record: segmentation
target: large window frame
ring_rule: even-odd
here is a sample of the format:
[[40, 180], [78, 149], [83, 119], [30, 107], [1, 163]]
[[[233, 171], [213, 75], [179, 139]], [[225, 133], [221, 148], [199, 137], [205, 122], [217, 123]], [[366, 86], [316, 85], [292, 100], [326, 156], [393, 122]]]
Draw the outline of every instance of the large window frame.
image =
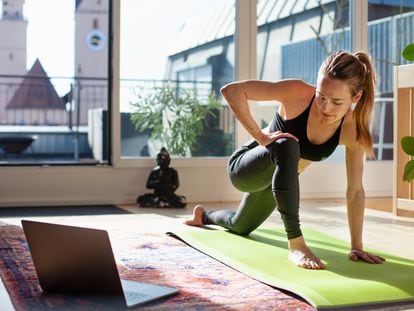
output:
[[[257, 53], [256, 48], [257, 32], [256, 15], [257, 9], [256, 0], [235, 0], [236, 4], [235, 54], [235, 80], [252, 79], [257, 78]], [[121, 1], [114, 1], [113, 12], [113, 56], [112, 111], [112, 164], [116, 167], [145, 167], [154, 161], [150, 158], [122, 158], [120, 151], [120, 100], [119, 96], [120, 80], [120, 27]], [[355, 1], [351, 0], [351, 28], [352, 32], [351, 37], [353, 50], [367, 51], [368, 0]], [[225, 157], [208, 158], [203, 157], [199, 158], [177, 158], [173, 162], [180, 167], [189, 167], [200, 164], [210, 166], [220, 166], [227, 161]], [[235, 130], [235, 136], [236, 146], [240, 146], [245, 141], [249, 138], [247, 132], [236, 121]], [[250, 108], [254, 114], [255, 105]]]
[[[235, 49], [236, 53], [235, 58], [235, 80], [248, 79], [252, 79], [256, 77], [256, 35], [257, 31], [256, 22], [256, 0], [252, 0], [244, 1], [236, 0], [236, 12]], [[113, 79], [112, 90], [113, 98], [112, 121], [112, 129], [111, 133], [112, 141], [112, 166], [121, 168], [128, 167], [144, 167], [153, 166], [154, 162], [153, 158], [123, 158], [121, 154], [120, 127], [121, 129], [120, 110], [120, 97], [119, 93], [120, 85], [120, 37], [121, 1], [114, 1], [113, 14], [113, 27], [114, 31], [113, 48]], [[227, 164], [228, 157], [192, 157], [190, 158], [174, 158], [174, 167], [225, 167]], [[235, 129], [235, 136], [236, 146], [238, 146], [248, 139], [248, 133], [236, 122]]]
[[[53, 166], [31, 167], [0, 167], [3, 179], [0, 183], [1, 206], [12, 206], [98, 204], [134, 204], [137, 194], [146, 192], [145, 183], [150, 170], [154, 167], [155, 158], [121, 159], [120, 124], [120, 12], [120, 0], [112, 1], [112, 59], [108, 60], [111, 65], [112, 77], [110, 88], [112, 102], [110, 111], [111, 121], [110, 131], [111, 139], [111, 163], [106, 165], [88, 166], [71, 166], [59, 167]], [[241, 198], [241, 193], [232, 186], [227, 177], [226, 169], [228, 157], [217, 158], [204, 157], [200, 158], [172, 158], [172, 164], [180, 173], [180, 185], [179, 193], [185, 194], [189, 202], [236, 201]], [[236, 0], [236, 75], [235, 79], [256, 78], [256, 0]], [[301, 176], [301, 198], [333, 198], [344, 197], [346, 186], [345, 164], [320, 162], [312, 164]], [[366, 196], [392, 196], [392, 161], [366, 161], [364, 177]], [[354, 1], [352, 7], [355, 27], [354, 28], [354, 49], [364, 49], [367, 40], [359, 35], [367, 32], [367, 25], [358, 15], [367, 13], [367, 0]], [[235, 128], [236, 147], [249, 137], [237, 121]]]
[[[248, 79], [255, 79], [257, 76], [257, 53], [256, 49], [257, 31], [256, 15], [257, 11], [257, 0], [236, 0], [235, 59], [235, 80]], [[118, 92], [119, 86], [119, 55], [120, 43], [119, 45], [120, 29], [119, 25], [120, 17], [120, 5], [119, 1], [115, 1], [114, 16], [114, 69], [114, 85], [113, 89], [114, 95], [114, 107], [112, 116], [113, 124], [112, 130], [113, 152], [113, 165], [116, 167], [145, 167], [153, 165], [153, 159], [144, 158], [128, 159], [122, 159], [120, 155], [120, 143], [119, 96]], [[351, 44], [353, 51], [368, 51], [367, 42], [368, 4], [368, 0], [351, 0], [350, 10], [351, 22]], [[392, 161], [366, 161], [365, 175], [366, 183], [382, 180], [386, 180], [392, 176]], [[174, 166], [179, 168], [182, 167], [225, 167], [227, 163], [227, 157], [208, 158], [203, 157], [199, 158], [180, 158], [174, 159]], [[345, 163], [326, 163], [322, 162], [313, 164], [309, 174], [305, 175], [305, 180], [309, 179], [311, 181], [314, 177], [307, 175], [312, 175], [312, 171], [317, 172], [321, 167], [329, 166], [330, 173], [343, 177], [337, 184], [342, 186], [346, 185], [345, 167]], [[237, 121], [235, 127], [235, 145], [239, 146], [249, 138], [248, 134]], [[254, 115], [255, 104], [252, 104], [251, 109]], [[373, 190], [381, 196], [382, 190]], [[378, 170], [378, 165], [384, 166], [384, 169]], [[379, 188], [383, 189], [386, 185], [381, 185]]]

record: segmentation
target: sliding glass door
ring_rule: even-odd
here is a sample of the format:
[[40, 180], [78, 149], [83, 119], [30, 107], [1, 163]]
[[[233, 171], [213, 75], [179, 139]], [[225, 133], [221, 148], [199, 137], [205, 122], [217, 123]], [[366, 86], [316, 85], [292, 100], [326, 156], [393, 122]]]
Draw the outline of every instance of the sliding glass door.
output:
[[11, 0], [2, 2], [0, 24], [0, 164], [5, 165], [38, 164], [87, 164], [108, 163], [108, 63], [109, 37], [109, 0], [94, 1], [52, 0], [28, 0], [22, 1]]

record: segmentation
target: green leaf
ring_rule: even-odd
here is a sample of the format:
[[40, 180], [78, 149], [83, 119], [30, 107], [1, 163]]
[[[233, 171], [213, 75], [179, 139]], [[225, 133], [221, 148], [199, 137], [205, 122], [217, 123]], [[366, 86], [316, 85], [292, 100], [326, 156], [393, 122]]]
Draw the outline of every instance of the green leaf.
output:
[[401, 144], [402, 148], [406, 154], [414, 156], [414, 137], [410, 136], [406, 136], [401, 139]]
[[222, 106], [214, 93], [210, 94], [207, 100], [202, 100], [197, 96], [197, 92], [192, 89], [177, 89], [167, 83], [160, 86], [155, 86], [150, 90], [136, 89], [135, 92], [136, 97], [135, 101], [130, 103], [133, 110], [131, 117], [132, 122], [138, 130], [151, 130], [151, 138], [155, 138], [162, 141], [170, 150], [171, 154], [183, 156], [191, 154], [191, 148], [196, 143], [197, 139], [206, 129], [209, 119], [216, 118], [215, 110], [219, 110]]
[[412, 44], [407, 45], [404, 49], [402, 53], [403, 58], [404, 58], [409, 61], [414, 61], [414, 43], [410, 43]]
[[411, 161], [407, 162], [404, 168], [404, 172], [403, 179], [405, 181], [411, 182], [414, 178], [414, 160], [409, 160]]

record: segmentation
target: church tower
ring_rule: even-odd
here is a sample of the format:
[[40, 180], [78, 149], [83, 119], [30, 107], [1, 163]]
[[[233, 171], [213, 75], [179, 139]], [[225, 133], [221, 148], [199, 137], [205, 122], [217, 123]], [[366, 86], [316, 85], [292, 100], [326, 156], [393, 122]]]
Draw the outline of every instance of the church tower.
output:
[[23, 17], [23, 8], [24, 0], [2, 0], [2, 13], [0, 21], [0, 74], [5, 75], [24, 75], [27, 73], [26, 62], [26, 44], [27, 22]]
[[76, 0], [75, 27], [75, 76], [82, 77], [106, 78], [108, 75], [108, 28], [109, 0]]
[[109, 0], [76, 0], [75, 23], [75, 66], [74, 71], [76, 80], [73, 92], [73, 97], [76, 105], [80, 110], [80, 124], [87, 124], [89, 116], [99, 108], [108, 109], [108, 84], [107, 80], [108, 74], [108, 32]]

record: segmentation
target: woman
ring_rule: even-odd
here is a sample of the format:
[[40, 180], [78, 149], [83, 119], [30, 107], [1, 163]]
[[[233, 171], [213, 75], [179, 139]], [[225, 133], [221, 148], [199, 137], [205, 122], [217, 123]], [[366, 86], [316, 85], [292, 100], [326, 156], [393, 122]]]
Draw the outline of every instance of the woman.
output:
[[[308, 247], [302, 234], [299, 221], [299, 189], [298, 174], [313, 162], [322, 160], [332, 154], [338, 144], [346, 146], [347, 189], [346, 193], [349, 228], [351, 237], [351, 250], [348, 257], [352, 260], [361, 260], [375, 264], [384, 262], [383, 258], [364, 251], [362, 241], [365, 195], [362, 181], [364, 154], [373, 157], [372, 139], [369, 130], [369, 124], [374, 104], [375, 82], [375, 75], [368, 56], [364, 53], [336, 52], [325, 60], [319, 69], [316, 87], [299, 80], [283, 80], [275, 82], [250, 80], [234, 82], [223, 86], [221, 92], [239, 121], [255, 140], [244, 145], [231, 156], [228, 168], [230, 179], [235, 187], [245, 193], [237, 212], [227, 210], [206, 212], [201, 205], [194, 207], [193, 219], [186, 221], [187, 225], [200, 226], [213, 223], [241, 235], [247, 235], [265, 221], [276, 207], [281, 214], [288, 240], [289, 252], [289, 259], [299, 267], [310, 269], [325, 269], [325, 264]], [[257, 101], [275, 100], [280, 103], [278, 111], [267, 129], [261, 130], [251, 115], [248, 105], [248, 100]]]

